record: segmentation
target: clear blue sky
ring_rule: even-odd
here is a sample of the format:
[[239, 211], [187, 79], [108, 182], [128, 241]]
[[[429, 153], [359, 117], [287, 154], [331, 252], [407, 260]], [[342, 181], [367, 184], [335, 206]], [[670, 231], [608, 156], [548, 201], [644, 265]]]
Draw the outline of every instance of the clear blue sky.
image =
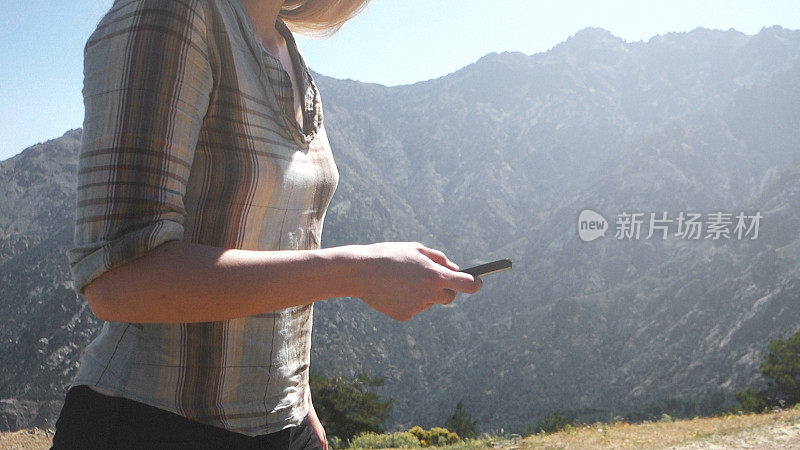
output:
[[[673, 31], [688, 31], [700, 26], [715, 29], [733, 29], [755, 35], [762, 27], [776, 25], [800, 30], [800, 2], [796, 0], [566, 0], [373, 0], [366, 12], [347, 25], [335, 36], [327, 40], [299, 39], [311, 69], [329, 76], [393, 85], [411, 83], [445, 75], [475, 61], [488, 52], [519, 51], [529, 54], [545, 51], [587, 26], [601, 27], [628, 41], [646, 40], [655, 35]], [[6, 159], [30, 145], [59, 136], [69, 129], [81, 126], [83, 115], [81, 94], [82, 78], [82, 50], [85, 41], [102, 15], [112, 4], [112, 0], [0, 0], [0, 160]]]

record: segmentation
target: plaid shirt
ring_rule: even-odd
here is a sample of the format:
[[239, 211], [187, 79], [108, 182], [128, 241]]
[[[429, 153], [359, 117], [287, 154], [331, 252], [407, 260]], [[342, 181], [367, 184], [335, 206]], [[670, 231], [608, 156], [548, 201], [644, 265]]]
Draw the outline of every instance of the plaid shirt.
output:
[[[325, 211], [339, 179], [322, 122], [320, 95], [288, 29], [281, 21], [276, 25], [287, 41], [302, 94], [303, 128], [296, 121], [291, 80], [278, 61], [263, 49], [239, 0], [117, 0], [86, 43], [84, 83], [85, 117], [79, 165], [75, 245], [68, 254], [77, 292], [102, 273], [139, 257], [164, 242], [179, 240], [219, 247], [258, 250], [319, 249]], [[97, 338], [84, 350], [73, 385], [89, 385], [208, 424], [249, 435], [267, 434], [301, 422], [308, 411], [308, 375], [312, 310], [311, 304], [218, 323], [146, 324], [106, 322]]]

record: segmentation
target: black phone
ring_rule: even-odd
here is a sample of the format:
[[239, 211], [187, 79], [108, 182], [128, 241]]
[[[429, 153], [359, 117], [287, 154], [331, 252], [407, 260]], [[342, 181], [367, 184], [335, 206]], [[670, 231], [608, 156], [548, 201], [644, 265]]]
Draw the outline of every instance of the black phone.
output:
[[512, 262], [508, 257], [503, 259], [483, 264], [465, 269], [459, 271], [470, 274], [476, 277], [495, 273], [504, 270], [512, 268]]

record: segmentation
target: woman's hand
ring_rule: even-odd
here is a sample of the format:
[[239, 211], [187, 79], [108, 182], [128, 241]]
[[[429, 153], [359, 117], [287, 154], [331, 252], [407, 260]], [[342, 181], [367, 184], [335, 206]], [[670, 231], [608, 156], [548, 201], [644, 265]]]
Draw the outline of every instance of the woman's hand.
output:
[[401, 243], [379, 243], [366, 246], [369, 262], [362, 287], [363, 292], [358, 296], [372, 308], [396, 320], [407, 321], [415, 315], [437, 303], [448, 304], [453, 301], [458, 292], [474, 293], [481, 289], [482, 283], [480, 279], [458, 271], [458, 266], [450, 261], [442, 252], [428, 248], [417, 242], [403, 242]]
[[309, 424], [312, 428], [315, 434], [322, 446], [323, 450], [328, 450], [328, 443], [325, 431], [316, 413], [312, 402], [309, 396], [310, 409], [308, 415]]

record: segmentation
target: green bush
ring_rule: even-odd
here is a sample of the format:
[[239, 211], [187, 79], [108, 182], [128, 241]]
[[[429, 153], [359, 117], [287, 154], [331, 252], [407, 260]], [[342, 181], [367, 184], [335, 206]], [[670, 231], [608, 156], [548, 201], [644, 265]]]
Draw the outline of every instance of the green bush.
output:
[[522, 429], [519, 434], [524, 437], [528, 437], [537, 434], [539, 430], [537, 425], [534, 425], [529, 423], [529, 424], [524, 425]]
[[794, 405], [800, 402], [800, 329], [795, 334], [786, 340], [776, 339], [772, 340], [769, 345], [769, 351], [764, 357], [759, 367], [760, 371], [764, 377], [774, 380], [770, 384], [776, 400], [784, 400], [784, 404]]
[[761, 412], [770, 407], [776, 407], [785, 408], [800, 403], [800, 329], [786, 340], [776, 339], [769, 342], [768, 353], [764, 356], [759, 368], [762, 376], [768, 379], [768, 388], [759, 392], [755, 392], [750, 389], [735, 392], [736, 399], [740, 402], [742, 411], [755, 412]]
[[359, 374], [354, 377], [347, 377], [339, 373], [334, 372], [331, 376], [327, 377], [312, 373], [310, 377], [310, 382], [314, 406], [320, 420], [329, 436], [336, 436], [345, 441], [363, 432], [370, 432], [379, 433], [383, 431], [382, 425], [391, 412], [391, 400], [382, 400], [372, 389], [383, 384], [383, 378], [371, 378], [363, 374]]
[[555, 433], [572, 427], [573, 421], [572, 419], [567, 418], [556, 412], [549, 414], [536, 426], [528, 425], [524, 427], [521, 433], [522, 436], [528, 436], [540, 433]]
[[425, 430], [418, 426], [409, 429], [409, 433], [416, 437], [420, 443], [422, 447], [439, 446], [448, 445], [458, 443], [461, 439], [457, 434], [444, 428], [434, 427], [429, 430]]
[[741, 410], [745, 412], [760, 413], [767, 409], [768, 405], [768, 401], [764, 392], [755, 392], [751, 389], [747, 389], [744, 391], [737, 391], [735, 394], [736, 400], [741, 404]]
[[328, 440], [328, 442], [330, 450], [339, 450], [345, 448], [345, 444], [342, 440], [342, 439], [337, 436], [331, 436]]
[[566, 418], [562, 416], [558, 413], [553, 413], [546, 416], [540, 425], [540, 429], [545, 433], [553, 433], [561, 431], [571, 426], [573, 422], [571, 419]]
[[370, 432], [366, 432], [360, 434], [353, 439], [349, 448], [366, 449], [395, 448], [417, 448], [421, 445], [419, 440], [412, 434], [408, 432], [399, 432], [388, 434], [378, 434]]
[[459, 401], [453, 415], [444, 423], [448, 430], [452, 430], [464, 439], [477, 438], [477, 423], [473, 420], [461, 401]]

